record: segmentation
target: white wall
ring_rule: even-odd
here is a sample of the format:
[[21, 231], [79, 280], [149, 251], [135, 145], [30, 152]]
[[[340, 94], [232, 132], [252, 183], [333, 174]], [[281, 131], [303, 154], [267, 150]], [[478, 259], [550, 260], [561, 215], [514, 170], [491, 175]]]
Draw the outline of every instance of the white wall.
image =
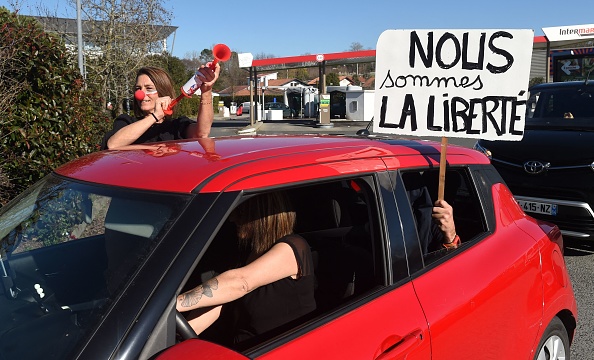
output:
[[341, 80], [340, 79], [339, 86], [346, 86], [351, 85], [351, 83], [347, 78], [345, 78]]
[[351, 90], [346, 92], [346, 119], [354, 121], [371, 121], [374, 115], [374, 90]]

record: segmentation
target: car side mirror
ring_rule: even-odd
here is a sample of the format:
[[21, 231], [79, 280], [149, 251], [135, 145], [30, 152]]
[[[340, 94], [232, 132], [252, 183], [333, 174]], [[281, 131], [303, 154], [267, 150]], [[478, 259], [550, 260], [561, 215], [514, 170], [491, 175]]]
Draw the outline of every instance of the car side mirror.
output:
[[216, 359], [239, 360], [247, 360], [248, 358], [234, 351], [219, 345], [198, 339], [189, 339], [171, 347], [151, 358], [155, 360], [172, 360], [195, 359], [199, 358], [204, 359]]
[[373, 124], [373, 118], [372, 118], [364, 129], [361, 129], [356, 132], [356, 135], [361, 136], [370, 136], [370, 128], [372, 128]]
[[369, 130], [367, 129], [361, 129], [356, 132], [356, 135], [361, 136], [369, 136], [370, 134]]

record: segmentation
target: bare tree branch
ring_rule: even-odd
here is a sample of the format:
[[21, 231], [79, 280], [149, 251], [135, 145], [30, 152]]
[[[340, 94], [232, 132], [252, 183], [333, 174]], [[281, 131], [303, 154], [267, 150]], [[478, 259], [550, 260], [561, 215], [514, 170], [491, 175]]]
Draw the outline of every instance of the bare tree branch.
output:
[[121, 112], [122, 100], [129, 98], [136, 71], [144, 64], [147, 56], [157, 53], [161, 54], [166, 50], [162, 41], [167, 35], [164, 31], [170, 31], [168, 27], [173, 14], [167, 9], [162, 1], [156, 0], [82, 0], [83, 18], [90, 26], [85, 36], [85, 49], [95, 49], [96, 56], [87, 56], [86, 61], [87, 81], [98, 86], [104, 98], [111, 101], [119, 106]]

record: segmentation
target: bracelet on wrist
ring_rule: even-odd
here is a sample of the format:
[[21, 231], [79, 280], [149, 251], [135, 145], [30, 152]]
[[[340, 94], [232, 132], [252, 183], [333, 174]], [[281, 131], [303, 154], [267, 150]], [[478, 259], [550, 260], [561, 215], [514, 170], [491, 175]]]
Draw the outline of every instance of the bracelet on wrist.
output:
[[150, 113], [158, 124], [159, 120], [154, 113]]
[[460, 245], [461, 241], [460, 237], [456, 234], [454, 238], [451, 242], [447, 243], [444, 243], [443, 246], [447, 249], [454, 249], [458, 247]]
[[208, 102], [204, 101], [206, 102], [201, 101], [200, 104], [203, 105], [208, 105], [212, 104], [212, 101]]

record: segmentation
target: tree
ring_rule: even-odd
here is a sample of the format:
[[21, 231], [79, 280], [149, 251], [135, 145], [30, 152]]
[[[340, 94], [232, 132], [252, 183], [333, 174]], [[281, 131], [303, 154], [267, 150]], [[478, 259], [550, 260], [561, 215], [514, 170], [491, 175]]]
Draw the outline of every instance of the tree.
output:
[[4, 8], [0, 8], [0, 45], [0, 80], [4, 86], [0, 86], [0, 99], [12, 99], [9, 103], [0, 102], [0, 159], [0, 204], [3, 204], [56, 167], [72, 159], [97, 150], [101, 138], [111, 123], [102, 110], [104, 102], [97, 94], [86, 88], [76, 63], [76, 57], [68, 51], [60, 38], [44, 32], [35, 20], [11, 13]]
[[[230, 60], [221, 64], [221, 74], [219, 79], [215, 85], [216, 89], [223, 89], [227, 87], [233, 86], [233, 88], [236, 86], [246, 85], [246, 79], [249, 74], [245, 69], [239, 68], [238, 58], [238, 54], [232, 51]], [[235, 101], [235, 95], [233, 91], [231, 101]]]
[[122, 101], [131, 97], [131, 91], [136, 72], [145, 62], [147, 57], [155, 53], [163, 53], [163, 47], [159, 40], [164, 38], [164, 32], [168, 30], [166, 26], [171, 22], [172, 14], [160, 0], [82, 0], [83, 20], [90, 26], [85, 36], [85, 45], [87, 49], [92, 48], [94, 53], [87, 52], [86, 61], [87, 82], [97, 87], [103, 97], [120, 106], [116, 112], [122, 112]]
[[328, 73], [326, 76], [326, 86], [339, 86], [340, 84], [339, 76], [335, 73]]
[[[146, 64], [149, 65], [161, 67], [169, 73], [174, 83], [174, 88], [180, 95], [182, 91], [176, 90], [180, 88], [195, 74], [195, 70], [189, 69], [184, 61], [168, 54], [161, 55], [152, 55], [146, 59]], [[175, 116], [179, 116], [184, 115], [194, 119], [197, 115], [199, 106], [199, 98], [195, 96], [188, 98], [183, 98], [175, 107]]]
[[163, 54], [157, 54], [148, 56], [143, 63], [144, 65], [155, 66], [162, 68], [169, 73], [174, 83], [174, 88], [178, 89], [188, 81], [195, 72], [195, 69], [190, 69], [186, 66], [185, 62], [176, 57], [172, 56], [167, 53]]
[[[22, 39], [20, 36], [10, 37], [2, 30], [2, 41], [0, 44], [0, 120], [5, 119], [9, 116], [9, 112], [19, 93], [21, 92], [25, 85], [18, 79], [10, 75], [17, 72], [25, 66], [23, 59], [17, 55], [20, 50], [19, 43]], [[9, 17], [3, 8], [0, 8], [3, 18]]]
[[264, 59], [273, 58], [276, 56], [272, 54], [267, 54], [263, 52], [261, 52], [259, 53], [254, 55], [254, 59]]
[[200, 54], [199, 59], [201, 63], [202, 64], [206, 65], [206, 64], [214, 59], [213, 53], [212, 49], [203, 49]]
[[361, 43], [357, 42], [353, 42], [350, 47], [348, 51], [360, 51], [364, 50], [364, 46]]
[[[349, 73], [351, 73], [356, 75], [368, 73], [374, 67], [370, 66], [367, 62], [362, 64], [351, 64], [347, 65]], [[365, 50], [365, 48], [361, 43], [357, 42], [353, 42], [348, 50], [349, 51], [361, 51]]]
[[529, 80], [529, 87], [533, 86], [537, 84], [544, 83], [545, 81], [544, 77], [534, 77]]
[[200, 55], [197, 51], [193, 51], [185, 54], [184, 58], [181, 59], [189, 71], [195, 71], [202, 64], [200, 59]]
[[306, 82], [310, 79], [308, 70], [305, 68], [296, 68], [298, 69], [293, 69], [289, 70], [289, 77], [291, 78], [295, 78], [300, 80]]

